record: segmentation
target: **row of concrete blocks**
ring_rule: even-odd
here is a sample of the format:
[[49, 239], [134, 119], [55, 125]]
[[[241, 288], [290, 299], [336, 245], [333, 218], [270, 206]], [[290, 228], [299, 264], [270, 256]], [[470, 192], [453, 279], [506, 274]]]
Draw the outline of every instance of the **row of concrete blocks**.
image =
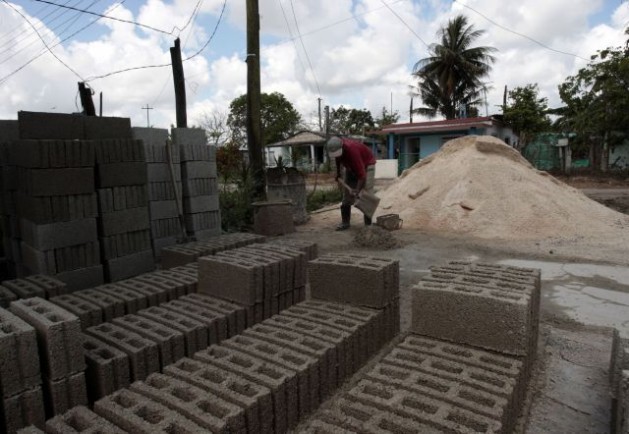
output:
[[540, 281], [540, 270], [489, 264], [456, 262], [443, 267], [433, 267], [430, 274], [413, 287], [412, 318], [412, 332], [422, 335], [464, 344], [506, 354], [524, 357], [529, 368], [536, 355], [539, 325]]
[[515, 427], [526, 390], [527, 380], [526, 371], [522, 357], [509, 356], [436, 339], [409, 335], [398, 344], [369, 370], [360, 376], [352, 387], [329, 402], [304, 425], [300, 427], [299, 432], [312, 433], [324, 433], [335, 432], [358, 433], [404, 432], [511, 433]]
[[247, 306], [251, 306], [268, 302], [273, 303], [280, 295], [305, 286], [307, 275], [307, 259], [305, 253], [296, 249], [272, 243], [261, 243], [219, 252], [214, 255], [199, 258], [199, 292], [225, 299]]
[[20, 428], [31, 424], [42, 425], [45, 418], [60, 414], [77, 405], [87, 404], [87, 397], [84, 371], [85, 363], [82, 352], [82, 335], [78, 318], [48, 301], [37, 297], [11, 302], [10, 311], [0, 309], [0, 315], [2, 324], [1, 349], [3, 363], [0, 372], [0, 383], [2, 387], [2, 419], [4, 432], [14, 432]]
[[24, 278], [3, 281], [0, 287], [0, 307], [4, 308], [8, 308], [11, 302], [20, 299], [24, 299], [34, 297], [38, 297], [48, 299], [68, 293], [67, 285], [63, 282], [53, 277], [39, 274], [28, 276]]
[[[117, 428], [125, 432], [205, 432], [284, 433], [293, 428], [329, 396], [370, 357], [378, 350], [372, 333], [378, 328], [381, 314], [374, 310], [330, 303], [322, 303], [315, 306], [298, 305], [238, 335], [165, 367], [162, 374], [154, 374], [96, 402], [92, 413], [82, 406], [46, 422], [46, 432], [68, 432], [80, 419], [85, 430], [108, 429], [115, 433]], [[30, 432], [40, 432], [32, 428]]]
[[620, 434], [629, 433], [629, 333], [614, 328], [613, 335], [609, 372], [609, 377], [611, 396], [611, 422], [612, 432]]

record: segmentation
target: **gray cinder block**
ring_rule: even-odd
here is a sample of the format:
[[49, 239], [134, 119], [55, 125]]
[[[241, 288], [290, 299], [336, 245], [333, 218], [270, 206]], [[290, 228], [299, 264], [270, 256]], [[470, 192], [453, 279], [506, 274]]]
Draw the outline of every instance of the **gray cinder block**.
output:
[[83, 344], [85, 358], [87, 367], [85, 372], [89, 402], [93, 402], [122, 388], [127, 387], [130, 383], [130, 373], [129, 356], [124, 352], [96, 338], [86, 335]]
[[20, 220], [21, 237], [26, 243], [35, 248], [42, 251], [82, 244], [98, 240], [96, 225], [96, 219], [83, 219], [63, 222], [44, 224], [37, 224], [25, 219]]
[[69, 291], [71, 292], [100, 285], [104, 283], [103, 265], [93, 265], [95, 266], [86, 267], [66, 272], [58, 273], [55, 277], [66, 284]]
[[147, 184], [147, 167], [145, 162], [123, 162], [100, 164], [97, 167], [97, 183], [99, 188]]
[[20, 190], [29, 195], [34, 196], [57, 196], [87, 194], [95, 192], [94, 173], [94, 168], [63, 168], [59, 169], [23, 169], [19, 171], [20, 185]]
[[9, 398], [5, 398], [1, 401], [4, 412], [4, 432], [12, 433], [22, 428], [32, 425], [39, 427], [43, 427], [46, 418], [44, 408], [44, 401], [41, 387], [38, 386], [20, 393]]
[[67, 293], [67, 285], [63, 282], [51, 276], [37, 274], [25, 277], [25, 279], [38, 287], [44, 289], [46, 298], [49, 299], [53, 297]]
[[205, 348], [209, 345], [208, 329], [204, 324], [186, 316], [165, 308], [159, 307], [151, 307], [139, 312], [138, 315], [183, 333], [185, 339], [186, 355], [190, 356], [196, 352]]
[[182, 175], [182, 179], [209, 179], [217, 177], [217, 168], [215, 162], [205, 161], [186, 161], [181, 163]]
[[105, 271], [109, 281], [113, 282], [133, 277], [143, 273], [149, 272], [155, 269], [153, 254], [153, 250], [148, 250], [136, 253], [129, 255], [116, 258], [105, 261]]
[[131, 123], [129, 118], [115, 117], [85, 116], [84, 121], [85, 135], [87, 139], [93, 140], [100, 139], [129, 139], [132, 137], [131, 128]]
[[124, 233], [150, 229], [150, 223], [148, 211], [148, 207], [137, 207], [139, 208], [134, 208], [117, 211], [109, 213], [103, 213], [100, 217], [99, 230], [101, 236], [110, 236]]
[[227, 256], [207, 256], [199, 259], [199, 282], [198, 286], [199, 292], [205, 294], [241, 304], [251, 306], [263, 301], [263, 295], [262, 266], [251, 262]]
[[137, 140], [142, 140], [146, 148], [147, 147], [165, 147], [168, 140], [168, 130], [159, 128], [132, 127], [131, 129], [132, 137]]
[[46, 293], [45, 289], [29, 280], [25, 279], [19, 279], [9, 280], [2, 282], [2, 286], [8, 289], [15, 295], [15, 299], [22, 299], [36, 297], [46, 298]]
[[44, 387], [45, 405], [47, 416], [51, 417], [55, 415], [61, 414], [76, 406], [83, 405], [87, 405], [87, 392], [84, 372], [80, 372], [63, 378], [55, 380], [44, 380]]
[[18, 111], [19, 134], [21, 139], [85, 139], [84, 116], [71, 114]]
[[82, 330], [103, 323], [103, 314], [100, 306], [77, 295], [81, 291], [71, 294], [66, 294], [51, 298], [50, 302], [55, 304], [72, 313], [78, 317], [81, 323]]
[[34, 327], [37, 333], [38, 342], [43, 371], [47, 378], [56, 380], [85, 370], [85, 363], [82, 356], [82, 340], [81, 325], [78, 317], [54, 304], [40, 298], [31, 298], [24, 300], [19, 300], [12, 303], [10, 308], [13, 313]]
[[46, 432], [50, 434], [64, 434], [72, 432], [79, 432], [87, 434], [95, 434], [99, 432], [114, 434], [123, 434], [126, 432], [104, 419], [84, 406], [76, 406], [63, 414], [46, 421]]
[[224, 315], [226, 319], [228, 328], [227, 337], [231, 337], [240, 334], [246, 327], [246, 309], [241, 305], [228, 302], [227, 301], [202, 294], [197, 293], [193, 293], [180, 298], [179, 300], [202, 308], [211, 312], [215, 312], [220, 315]]

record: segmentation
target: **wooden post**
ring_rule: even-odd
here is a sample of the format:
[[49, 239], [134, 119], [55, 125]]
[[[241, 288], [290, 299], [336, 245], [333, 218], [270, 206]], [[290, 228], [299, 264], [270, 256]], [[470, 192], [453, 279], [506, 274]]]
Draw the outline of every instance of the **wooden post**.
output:
[[78, 86], [80, 98], [83, 109], [83, 113], [88, 116], [96, 116], [95, 107], [92, 98], [92, 93], [90, 88], [86, 86], [85, 82], [79, 82]]
[[261, 93], [260, 70], [260, 57], [259, 36], [260, 28], [258, 0], [247, 0], [247, 56], [246, 60], [247, 64], [247, 141], [254, 186], [254, 198], [258, 201], [266, 200], [266, 183], [262, 145], [261, 124]]
[[173, 75], [175, 96], [177, 127], [180, 128], [187, 128], [186, 97], [185, 80], [180, 45], [180, 40], [178, 37], [175, 41], [174, 46], [170, 48], [171, 59]]

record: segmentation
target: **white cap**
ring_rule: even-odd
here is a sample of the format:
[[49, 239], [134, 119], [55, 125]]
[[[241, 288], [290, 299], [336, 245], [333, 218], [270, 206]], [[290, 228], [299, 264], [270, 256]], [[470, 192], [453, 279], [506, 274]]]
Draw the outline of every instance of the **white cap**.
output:
[[331, 138], [330, 138], [327, 143], [327, 149], [330, 157], [333, 158], [337, 158], [341, 156], [343, 151], [342, 144], [342, 142], [340, 138], [336, 136], [335, 136]]

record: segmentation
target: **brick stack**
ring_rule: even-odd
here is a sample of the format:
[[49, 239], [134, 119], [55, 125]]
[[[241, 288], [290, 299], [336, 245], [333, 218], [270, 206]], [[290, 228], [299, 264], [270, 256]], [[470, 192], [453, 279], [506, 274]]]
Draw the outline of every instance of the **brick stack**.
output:
[[0, 411], [0, 432], [12, 433], [21, 428], [31, 425], [43, 426], [45, 417], [42, 394], [39, 354], [37, 344], [37, 336], [34, 328], [18, 317], [6, 310], [0, 309], [0, 363], [0, 395], [1, 400]]
[[198, 241], [221, 234], [221, 222], [217, 178], [216, 155], [216, 147], [208, 146], [204, 129], [173, 128], [172, 133], [173, 144], [179, 147], [181, 154], [181, 165], [183, 189], [183, 205], [186, 229], [189, 236], [194, 236]]
[[[173, 245], [184, 236], [179, 218], [179, 213], [182, 206], [181, 200], [182, 195], [180, 153], [178, 148], [174, 146], [167, 147], [169, 142], [168, 130], [151, 128], [132, 128], [134, 138], [143, 141], [147, 160], [148, 194], [152, 236], [155, 256], [160, 258], [161, 248]], [[172, 174], [171, 169], [170, 160], [172, 164]]]
[[220, 252], [212, 256], [206, 256], [199, 259], [199, 279], [198, 290], [202, 293], [246, 306], [248, 312], [247, 325], [251, 326], [271, 316], [305, 298], [306, 271], [307, 267], [306, 254], [301, 251], [272, 244], [257, 244], [250, 246]]
[[35, 328], [39, 347], [39, 354], [41, 361], [44, 390], [44, 400], [47, 417], [63, 413], [74, 406], [87, 404], [87, 399], [85, 377], [85, 364], [82, 345], [83, 336], [78, 317], [41, 298], [31, 298], [12, 302], [10, 310], [17, 316]]
[[21, 140], [11, 145], [11, 160], [18, 168], [19, 184], [18, 214], [20, 218], [21, 250], [23, 265], [27, 274], [37, 273], [51, 275], [66, 283], [70, 290], [93, 286], [103, 282], [100, 249], [96, 224], [97, 209], [94, 179], [94, 148], [92, 142], [73, 140]]
[[167, 269], [184, 265], [195, 262], [199, 258], [203, 256], [212, 255], [222, 251], [236, 248], [246, 246], [251, 244], [264, 242], [266, 238], [260, 235], [245, 233], [232, 233], [209, 238], [206, 240], [176, 245], [162, 249], [162, 268]]
[[20, 279], [4, 281], [0, 287], [0, 307], [9, 307], [10, 302], [18, 299], [22, 299], [34, 297], [39, 297], [49, 299], [67, 293], [68, 289], [65, 283], [51, 276], [37, 274]]
[[99, 211], [99, 234], [102, 246], [104, 268], [107, 281], [116, 281], [128, 278], [154, 269], [154, 262], [151, 241], [148, 203], [146, 158], [142, 142], [137, 140], [121, 139], [95, 141]]
[[398, 333], [400, 328], [399, 305], [399, 262], [396, 260], [348, 254], [327, 254], [309, 262], [308, 268], [311, 297], [315, 299], [366, 307], [382, 311], [383, 317], [382, 339], [384, 343], [391, 339]]

